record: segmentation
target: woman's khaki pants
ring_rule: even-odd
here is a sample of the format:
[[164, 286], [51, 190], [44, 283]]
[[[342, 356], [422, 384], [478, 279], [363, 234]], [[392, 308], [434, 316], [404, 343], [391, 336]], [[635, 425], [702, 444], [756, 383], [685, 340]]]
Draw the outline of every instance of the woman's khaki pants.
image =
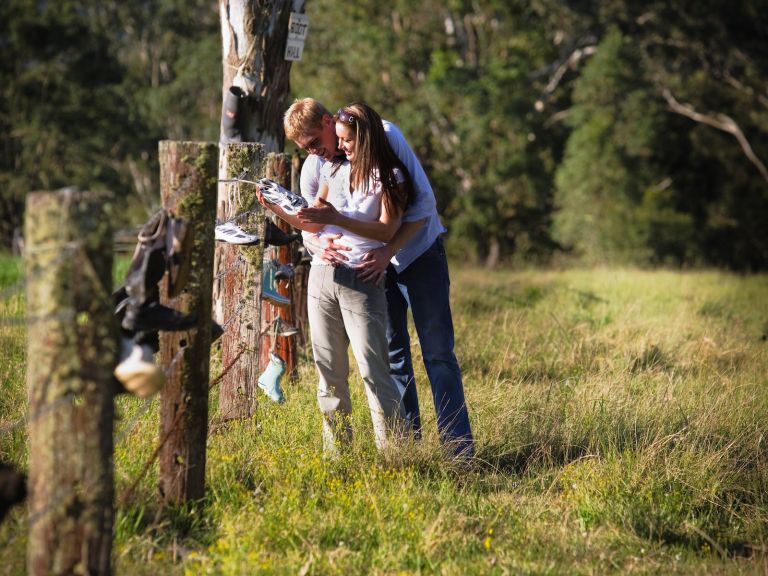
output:
[[339, 446], [350, 442], [352, 432], [350, 424], [351, 406], [348, 378], [349, 374], [348, 348], [350, 343], [363, 381], [372, 417], [376, 446], [381, 449], [387, 446], [392, 435], [402, 429], [401, 391], [390, 375], [386, 333], [387, 309], [383, 283], [363, 282], [357, 276], [357, 271], [349, 268], [313, 265], [310, 270], [308, 293], [308, 313], [314, 358], [319, 377], [317, 397], [323, 417], [323, 436], [326, 452], [335, 453]]

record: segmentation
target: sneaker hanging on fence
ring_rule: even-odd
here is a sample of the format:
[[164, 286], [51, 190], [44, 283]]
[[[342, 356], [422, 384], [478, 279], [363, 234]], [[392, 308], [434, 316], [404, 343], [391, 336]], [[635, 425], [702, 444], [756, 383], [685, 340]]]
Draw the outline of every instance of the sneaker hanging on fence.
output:
[[287, 306], [291, 304], [291, 300], [287, 297], [277, 292], [276, 285], [276, 277], [277, 268], [274, 261], [270, 259], [263, 262], [262, 289], [261, 297], [268, 300], [274, 304], [279, 305]]
[[284, 403], [285, 399], [280, 384], [281, 377], [285, 371], [285, 361], [274, 352], [270, 352], [269, 357], [269, 362], [267, 367], [259, 377], [258, 382], [258, 387], [273, 401], [280, 404]]
[[261, 178], [258, 182], [262, 195], [267, 202], [278, 205], [288, 214], [295, 214], [302, 208], [308, 207], [307, 201], [300, 195], [286, 189], [273, 180], [266, 178]]
[[215, 239], [221, 241], [233, 244], [246, 245], [250, 245], [258, 243], [260, 239], [258, 235], [246, 232], [241, 228], [232, 222], [226, 222], [215, 227]]
[[153, 395], [162, 388], [166, 381], [165, 373], [155, 364], [151, 348], [147, 345], [138, 344], [132, 339], [122, 338], [121, 343], [121, 349], [120, 360], [114, 371], [114, 375], [128, 392], [142, 398]]

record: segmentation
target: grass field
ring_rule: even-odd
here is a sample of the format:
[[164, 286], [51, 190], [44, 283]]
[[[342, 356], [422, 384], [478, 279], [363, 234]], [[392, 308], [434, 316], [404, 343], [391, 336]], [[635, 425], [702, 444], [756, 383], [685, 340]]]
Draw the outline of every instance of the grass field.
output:
[[[322, 458], [313, 366], [305, 362], [298, 381], [284, 383], [288, 403], [278, 407], [262, 397], [254, 420], [215, 428], [208, 441], [208, 493], [203, 509], [159, 509], [154, 466], [126, 503], [120, 497], [138, 476], [158, 439], [157, 402], [119, 398], [115, 461], [118, 502], [114, 559], [117, 574], [140, 574], [767, 574], [768, 559], [768, 275], [740, 276], [724, 273], [621, 270], [509, 271], [460, 270], [454, 262], [452, 292], [457, 345], [478, 452], [469, 468], [449, 461], [438, 450], [433, 405], [422, 365], [417, 373], [425, 430], [424, 441], [388, 455], [376, 454], [361, 387], [355, 377], [353, 450], [336, 462]], [[24, 417], [24, 327], [11, 319], [24, 317], [23, 297], [8, 287], [18, 280], [19, 263], [0, 259], [1, 429]], [[0, 528], [0, 572], [23, 574], [27, 519], [20, 508]], [[27, 458], [23, 426], [0, 434], [0, 456], [26, 466]], [[216, 421], [217, 390], [213, 390], [211, 420]]]

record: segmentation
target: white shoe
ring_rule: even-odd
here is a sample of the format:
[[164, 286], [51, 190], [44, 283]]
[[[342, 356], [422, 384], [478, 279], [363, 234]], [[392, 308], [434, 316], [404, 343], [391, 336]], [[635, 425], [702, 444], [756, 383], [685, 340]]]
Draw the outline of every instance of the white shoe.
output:
[[258, 235], [248, 233], [232, 222], [226, 222], [215, 227], [215, 239], [217, 240], [235, 244], [245, 245], [258, 243], [260, 239], [259, 239]]
[[165, 374], [159, 367], [155, 365], [152, 350], [149, 346], [137, 344], [132, 340], [123, 337], [121, 341], [121, 360], [114, 370], [114, 374], [128, 392], [142, 398], [155, 394], [166, 382]]
[[300, 195], [286, 189], [273, 180], [266, 178], [261, 178], [258, 183], [261, 192], [265, 200], [270, 203], [278, 205], [288, 214], [295, 214], [302, 208], [308, 207], [307, 201]]

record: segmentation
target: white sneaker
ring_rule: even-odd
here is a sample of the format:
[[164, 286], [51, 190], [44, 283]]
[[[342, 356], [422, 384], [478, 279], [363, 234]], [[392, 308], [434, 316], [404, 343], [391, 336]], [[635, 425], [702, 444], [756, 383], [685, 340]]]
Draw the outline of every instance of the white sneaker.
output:
[[259, 239], [258, 235], [248, 233], [232, 222], [226, 222], [215, 227], [215, 239], [221, 241], [228, 242], [228, 243], [245, 245], [258, 243], [260, 239]]
[[121, 341], [121, 360], [114, 370], [114, 374], [128, 392], [142, 398], [155, 394], [166, 383], [166, 378], [162, 369], [155, 365], [152, 350], [148, 345], [140, 345], [124, 337]]
[[266, 178], [261, 178], [258, 183], [259, 187], [264, 198], [267, 202], [278, 205], [288, 214], [295, 214], [302, 208], [308, 207], [307, 201], [300, 195], [286, 189], [273, 180]]

